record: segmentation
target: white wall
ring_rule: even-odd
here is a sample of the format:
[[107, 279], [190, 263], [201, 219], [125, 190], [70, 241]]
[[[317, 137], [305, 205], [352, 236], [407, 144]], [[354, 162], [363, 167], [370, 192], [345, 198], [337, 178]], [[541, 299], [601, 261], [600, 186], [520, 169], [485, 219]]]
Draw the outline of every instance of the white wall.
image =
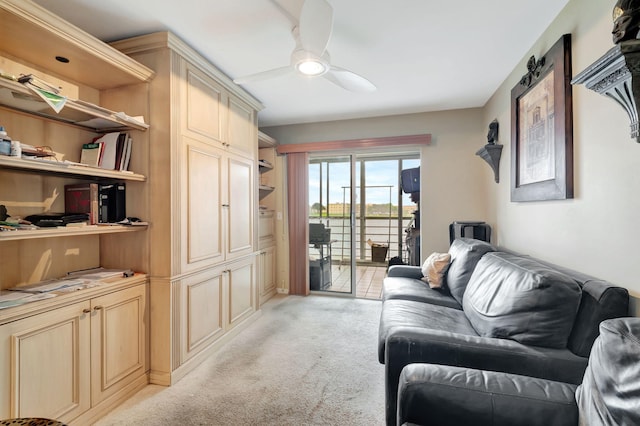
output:
[[479, 220], [488, 221], [487, 185], [495, 185], [491, 168], [474, 153], [486, 143], [486, 131], [488, 124], [483, 122], [481, 109], [460, 110], [393, 116], [364, 119], [302, 124], [265, 128], [260, 129], [277, 140], [281, 144], [302, 143], [431, 133], [433, 138], [431, 146], [423, 148], [421, 168], [421, 206], [422, 258], [435, 251], [447, 251], [449, 246], [448, 225], [455, 220]]
[[[519, 203], [510, 202], [510, 91], [526, 71], [526, 61], [532, 54], [539, 58], [565, 33], [572, 33], [572, 58], [574, 76], [586, 68], [613, 46], [611, 39], [611, 12], [615, 1], [594, 1], [572, 0], [533, 47], [523, 53], [521, 62], [484, 108], [484, 122], [498, 118], [500, 125], [500, 142], [504, 144], [500, 173], [504, 178], [499, 185], [490, 187], [491, 220], [496, 222], [497, 244], [538, 257], [605, 279], [629, 289], [633, 296], [640, 297], [640, 247], [638, 243], [640, 239], [640, 145], [630, 138], [628, 116], [614, 101], [587, 89], [581, 85], [573, 87], [574, 129], [574, 171], [575, 193], [573, 200]], [[632, 313], [638, 316], [640, 311], [639, 299], [633, 299]]]

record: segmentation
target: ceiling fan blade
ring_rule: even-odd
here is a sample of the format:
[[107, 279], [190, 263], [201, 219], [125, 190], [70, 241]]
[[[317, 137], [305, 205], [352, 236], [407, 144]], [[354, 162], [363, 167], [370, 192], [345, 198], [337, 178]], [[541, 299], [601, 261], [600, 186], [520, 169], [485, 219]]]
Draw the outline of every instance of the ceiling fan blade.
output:
[[323, 77], [342, 88], [354, 92], [359, 92], [363, 93], [368, 92], [372, 92], [377, 89], [375, 85], [365, 78], [348, 70], [333, 66], [331, 68]]
[[321, 57], [325, 51], [331, 35], [332, 29], [333, 10], [330, 4], [325, 0], [306, 0], [303, 5], [300, 15], [299, 24], [299, 31], [300, 43], [303, 49]]
[[239, 84], [245, 84], [264, 80], [283, 76], [294, 72], [291, 66], [286, 66], [249, 75], [237, 78], [233, 80], [234, 83]]
[[270, 0], [276, 7], [291, 23], [292, 27], [295, 27], [299, 25], [299, 21], [298, 19], [301, 13], [302, 5], [304, 1], [296, 0]]

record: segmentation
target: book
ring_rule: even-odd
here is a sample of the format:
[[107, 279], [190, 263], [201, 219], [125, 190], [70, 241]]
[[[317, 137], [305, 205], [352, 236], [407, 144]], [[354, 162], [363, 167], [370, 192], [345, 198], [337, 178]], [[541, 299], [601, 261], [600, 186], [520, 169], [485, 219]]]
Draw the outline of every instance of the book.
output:
[[127, 133], [123, 148], [122, 153], [119, 169], [120, 171], [124, 171], [128, 170], [128, 166], [130, 158], [131, 150], [131, 146], [132, 140], [131, 138]]
[[116, 162], [118, 141], [121, 132], [112, 132], [104, 135], [99, 138], [96, 143], [103, 143], [102, 154], [99, 166], [104, 169], [112, 170], [116, 169]]
[[99, 202], [98, 198], [99, 188], [99, 184], [95, 183], [82, 183], [76, 184], [65, 185], [65, 214], [75, 214], [84, 213], [88, 214], [90, 224], [97, 224], [99, 221]]
[[86, 143], [88, 144], [83, 144], [81, 154], [80, 163], [83, 164], [95, 167], [99, 167], [99, 165], [101, 154], [102, 144], [98, 143]]
[[120, 133], [117, 140], [116, 158], [115, 162], [114, 169], [119, 171], [121, 170], [123, 155], [125, 148], [126, 142], [128, 138], [128, 134], [124, 133]]

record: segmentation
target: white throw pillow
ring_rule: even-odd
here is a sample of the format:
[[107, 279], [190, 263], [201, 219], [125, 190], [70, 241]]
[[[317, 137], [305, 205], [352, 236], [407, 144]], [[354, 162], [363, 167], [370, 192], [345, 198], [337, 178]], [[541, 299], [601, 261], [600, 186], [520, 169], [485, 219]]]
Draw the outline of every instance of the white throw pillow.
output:
[[423, 280], [432, 288], [442, 288], [444, 283], [443, 281], [451, 260], [451, 255], [448, 253], [440, 253], [434, 252], [426, 259], [422, 267]]

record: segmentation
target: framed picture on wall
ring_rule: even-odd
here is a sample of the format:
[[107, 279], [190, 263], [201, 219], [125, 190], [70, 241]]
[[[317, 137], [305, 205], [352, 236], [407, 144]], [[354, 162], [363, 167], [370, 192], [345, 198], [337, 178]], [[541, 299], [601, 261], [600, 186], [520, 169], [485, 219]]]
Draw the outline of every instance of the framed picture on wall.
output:
[[544, 56], [537, 60], [532, 55], [527, 64], [528, 71], [511, 91], [511, 201], [535, 201], [573, 198], [573, 137], [571, 73], [571, 35], [567, 34], [561, 37]]

